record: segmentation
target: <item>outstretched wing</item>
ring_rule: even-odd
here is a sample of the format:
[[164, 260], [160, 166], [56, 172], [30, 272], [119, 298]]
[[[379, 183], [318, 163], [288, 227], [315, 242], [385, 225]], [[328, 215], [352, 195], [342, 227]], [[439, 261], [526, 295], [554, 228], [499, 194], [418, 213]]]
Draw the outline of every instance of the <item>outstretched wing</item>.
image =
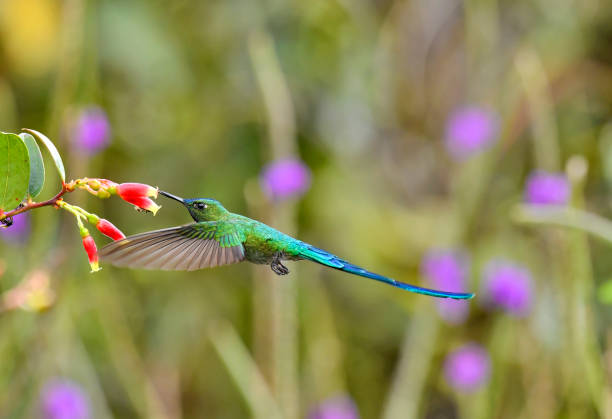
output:
[[99, 253], [101, 260], [117, 266], [134, 268], [168, 270], [184, 270], [188, 271], [230, 264], [242, 261], [245, 257], [242, 236], [232, 223], [221, 221], [195, 223], [183, 226], [142, 233], [111, 243], [102, 248]]

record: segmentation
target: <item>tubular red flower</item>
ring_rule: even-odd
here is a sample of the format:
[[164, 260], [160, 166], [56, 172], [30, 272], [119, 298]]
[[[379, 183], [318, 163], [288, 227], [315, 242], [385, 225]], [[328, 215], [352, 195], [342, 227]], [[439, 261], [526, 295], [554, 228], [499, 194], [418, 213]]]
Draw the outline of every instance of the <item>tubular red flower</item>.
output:
[[145, 184], [135, 183], [125, 183], [117, 185], [116, 190], [117, 194], [124, 200], [134, 205], [139, 208], [149, 211], [155, 214], [161, 207], [160, 207], [148, 197], [152, 197], [156, 198], [158, 194], [158, 189]]
[[86, 235], [83, 239], [83, 245], [88, 257], [91, 268], [91, 272], [95, 272], [100, 270], [98, 261], [98, 257], [97, 248], [94, 240], [90, 235]]
[[130, 196], [139, 197], [152, 197], [156, 198], [158, 193], [156, 188], [145, 184], [137, 183], [122, 183], [117, 186], [117, 193], [123, 198]]
[[113, 239], [113, 240], [117, 240], [124, 239], [125, 235], [115, 226], [107, 220], [103, 219], [99, 219], [95, 227], [103, 234]]
[[155, 202], [148, 198], [142, 197], [127, 197], [129, 198], [124, 198], [126, 201], [134, 205], [138, 208], [151, 212], [155, 215], [161, 207], [155, 203]]

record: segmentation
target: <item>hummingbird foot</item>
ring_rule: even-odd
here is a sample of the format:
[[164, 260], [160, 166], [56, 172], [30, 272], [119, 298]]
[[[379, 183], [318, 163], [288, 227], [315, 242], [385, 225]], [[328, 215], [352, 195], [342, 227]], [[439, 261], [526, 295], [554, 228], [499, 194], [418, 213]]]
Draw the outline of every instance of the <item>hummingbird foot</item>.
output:
[[285, 275], [289, 273], [290, 272], [288, 268], [282, 264], [280, 258], [276, 257], [272, 262], [270, 266], [272, 270], [272, 271], [278, 275]]

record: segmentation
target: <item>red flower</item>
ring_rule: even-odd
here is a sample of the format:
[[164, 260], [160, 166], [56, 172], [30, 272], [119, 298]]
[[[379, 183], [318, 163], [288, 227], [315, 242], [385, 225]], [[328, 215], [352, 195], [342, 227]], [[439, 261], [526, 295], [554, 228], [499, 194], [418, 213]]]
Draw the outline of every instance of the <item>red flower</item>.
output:
[[117, 240], [124, 239], [126, 236], [115, 226], [107, 220], [100, 218], [96, 225], [97, 229], [103, 234], [113, 239], [113, 240]]
[[157, 188], [144, 184], [136, 183], [123, 183], [116, 186], [116, 193], [124, 200], [134, 205], [139, 208], [149, 211], [154, 214], [162, 207], [160, 207], [148, 197], [157, 197], [158, 192]]
[[100, 270], [98, 260], [98, 256], [97, 249], [94, 239], [89, 235], [83, 236], [83, 245], [88, 256], [89, 261], [91, 268], [91, 272], [95, 272]]

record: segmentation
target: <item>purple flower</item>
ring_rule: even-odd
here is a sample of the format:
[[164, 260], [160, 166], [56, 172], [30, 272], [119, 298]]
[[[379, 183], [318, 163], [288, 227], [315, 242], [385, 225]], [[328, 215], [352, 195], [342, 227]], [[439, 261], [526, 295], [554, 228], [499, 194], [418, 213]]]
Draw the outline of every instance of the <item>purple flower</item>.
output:
[[456, 390], [464, 392], [472, 392], [478, 389], [488, 380], [490, 372], [490, 358], [485, 348], [475, 343], [469, 343], [455, 350], [448, 355], [444, 364], [444, 372], [447, 383]]
[[570, 195], [570, 186], [568, 180], [564, 174], [560, 173], [551, 173], [543, 171], [534, 171], [529, 177], [526, 184], [525, 193], [525, 202], [532, 204], [542, 204], [563, 205], [568, 202]]
[[29, 235], [30, 231], [30, 217], [28, 213], [21, 213], [13, 217], [13, 223], [10, 227], [6, 228], [0, 228], [0, 237], [5, 241], [11, 243], [21, 243], [25, 242]]
[[523, 316], [528, 314], [530, 310], [532, 302], [532, 280], [529, 271], [525, 268], [509, 261], [498, 260], [489, 263], [485, 269], [482, 287], [482, 298], [485, 304], [489, 306], [502, 308], [513, 315], [518, 316]]
[[46, 383], [41, 392], [41, 407], [44, 419], [87, 419], [91, 417], [88, 397], [82, 389], [75, 383], [71, 381], [63, 379], [53, 379]]
[[283, 200], [292, 197], [298, 197], [302, 195], [309, 189], [311, 176], [309, 168], [301, 161], [294, 159], [283, 159], [271, 163], [264, 168], [260, 177], [261, 187], [269, 198], [275, 200]]
[[309, 419], [359, 419], [359, 413], [355, 404], [348, 396], [339, 396], [328, 399], [312, 410], [308, 416]]
[[462, 160], [471, 156], [483, 150], [492, 144], [497, 138], [499, 127], [498, 117], [490, 111], [474, 106], [467, 106], [455, 110], [450, 116], [447, 122], [446, 131], [446, 147], [449, 153], [457, 160]]
[[81, 110], [78, 115], [73, 127], [72, 134], [73, 143], [82, 151], [90, 155], [96, 154], [104, 149], [108, 146], [110, 139], [110, 125], [105, 112], [100, 107], [94, 106], [90, 106]]
[[[423, 259], [421, 269], [422, 273], [429, 281], [434, 288], [446, 291], [457, 292], [466, 292], [466, 287], [467, 277], [469, 269], [469, 263], [466, 255], [459, 251], [437, 249], [427, 253]], [[466, 301], [447, 299], [437, 299], [436, 302], [439, 314], [447, 323], [454, 324], [460, 324], [466, 321], [469, 314], [469, 303]]]

